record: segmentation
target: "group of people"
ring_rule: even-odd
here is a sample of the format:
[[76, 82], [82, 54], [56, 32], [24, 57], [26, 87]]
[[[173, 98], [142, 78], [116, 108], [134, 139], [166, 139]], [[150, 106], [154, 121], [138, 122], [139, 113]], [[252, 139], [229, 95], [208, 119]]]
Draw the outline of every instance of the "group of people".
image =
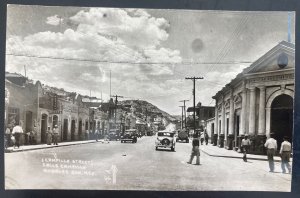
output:
[[95, 129], [94, 133], [92, 130], [88, 130], [87, 128], [85, 135], [85, 139], [87, 140], [96, 139], [94, 140], [99, 141], [101, 134], [101, 130], [97, 129]]
[[51, 130], [50, 126], [48, 126], [47, 133], [47, 145], [51, 145], [53, 142], [53, 145], [58, 145], [58, 135], [59, 137], [58, 127], [56, 124], [53, 128], [53, 130]]
[[[286, 167], [288, 171], [288, 173], [291, 173], [291, 167], [289, 163], [290, 161], [290, 157], [292, 148], [287, 136], [285, 136], [281, 145], [279, 153], [281, 158], [281, 164], [282, 172], [286, 174]], [[277, 148], [277, 142], [274, 138], [274, 134], [272, 133], [271, 132], [270, 137], [267, 141], [266, 141], [264, 145], [267, 150], [267, 154], [269, 165], [270, 172], [274, 172], [275, 167], [274, 162], [274, 155], [276, 154]], [[246, 163], [247, 161], [247, 154], [249, 150], [251, 143], [250, 138], [249, 140], [248, 135], [245, 135], [243, 141], [242, 139], [241, 147], [243, 151], [243, 159]]]
[[[282, 172], [286, 174], [286, 167], [288, 171], [288, 173], [291, 173], [290, 157], [292, 148], [287, 136], [286, 136], [282, 139], [284, 140], [281, 144], [280, 150], [279, 152], [281, 159], [281, 164]], [[192, 149], [189, 161], [186, 163], [191, 164], [195, 156], [196, 158], [196, 165], [200, 165], [200, 152], [199, 147], [201, 141], [201, 145], [202, 145], [205, 138], [206, 144], [208, 144], [208, 137], [207, 139], [205, 133], [202, 132], [201, 134], [197, 133], [194, 133], [192, 143]], [[274, 155], [276, 154], [277, 148], [277, 142], [274, 138], [274, 134], [272, 132], [269, 139], [265, 142], [264, 146], [266, 147], [267, 151], [267, 155], [269, 164], [270, 172], [274, 172], [275, 167], [274, 162]], [[246, 163], [247, 161], [247, 154], [250, 148], [251, 142], [248, 136], [249, 135], [245, 135], [244, 138], [241, 143], [241, 148], [243, 152], [243, 159]], [[199, 139], [200, 136], [200, 141]]]

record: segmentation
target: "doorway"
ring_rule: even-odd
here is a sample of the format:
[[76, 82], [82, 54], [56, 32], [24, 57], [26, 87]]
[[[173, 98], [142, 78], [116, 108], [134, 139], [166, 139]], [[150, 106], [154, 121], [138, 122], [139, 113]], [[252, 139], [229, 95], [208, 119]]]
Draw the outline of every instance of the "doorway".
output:
[[68, 133], [68, 119], [64, 119], [63, 130], [63, 141], [67, 141]]
[[278, 151], [280, 148], [280, 146], [283, 141], [283, 136], [287, 136], [290, 142], [292, 141], [293, 123], [293, 99], [291, 96], [284, 94], [277, 96], [273, 101], [271, 105], [271, 132], [274, 133], [274, 137], [277, 141], [278, 147]]
[[75, 120], [72, 120], [71, 123], [71, 141], [74, 141], [75, 139]]
[[47, 127], [48, 115], [46, 114], [42, 114], [41, 127], [41, 143], [46, 143], [47, 137]]

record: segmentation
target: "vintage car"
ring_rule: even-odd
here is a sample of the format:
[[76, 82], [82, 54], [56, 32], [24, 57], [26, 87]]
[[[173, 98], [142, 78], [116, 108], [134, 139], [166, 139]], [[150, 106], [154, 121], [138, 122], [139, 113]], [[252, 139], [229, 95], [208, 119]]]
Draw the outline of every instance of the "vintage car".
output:
[[172, 150], [170, 151], [175, 151], [175, 142], [176, 144], [175, 132], [165, 131], [158, 131], [156, 136], [155, 147], [157, 151], [159, 147], [160, 148], [169, 148]]
[[112, 128], [109, 132], [108, 137], [109, 141], [114, 140], [120, 140], [119, 130], [113, 129]]
[[127, 129], [121, 137], [121, 143], [131, 141], [129, 142], [136, 143], [137, 141], [137, 134], [136, 129], [129, 129], [128, 131]]
[[183, 129], [184, 130], [180, 130], [177, 135], [176, 140], [176, 142], [181, 141], [186, 141], [184, 142], [189, 143], [188, 131], [187, 133], [187, 131]]

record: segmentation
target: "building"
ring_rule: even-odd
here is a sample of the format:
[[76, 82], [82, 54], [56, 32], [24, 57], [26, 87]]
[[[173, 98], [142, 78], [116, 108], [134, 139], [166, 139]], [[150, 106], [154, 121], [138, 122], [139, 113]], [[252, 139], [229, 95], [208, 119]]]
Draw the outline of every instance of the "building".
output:
[[5, 126], [11, 129], [15, 125], [19, 125], [23, 128], [24, 134], [21, 136], [20, 141], [21, 145], [24, 144], [28, 144], [28, 138], [27, 133], [33, 131], [37, 132], [36, 141], [40, 141], [41, 137], [39, 132], [38, 134], [40, 120], [38, 104], [40, 103], [38, 97], [42, 90], [42, 85], [38, 80], [34, 85], [31, 81], [30, 83], [27, 78], [23, 76], [18, 74], [13, 74], [7, 73], [5, 74], [9, 77], [5, 79]]
[[[206, 125], [205, 121], [209, 119], [214, 117], [214, 111], [215, 107], [211, 106], [201, 106], [203, 105], [199, 102], [195, 108], [196, 124], [196, 129], [199, 128], [206, 127]], [[188, 107], [187, 110], [187, 127], [190, 128], [194, 128], [194, 123], [193, 119], [194, 107]]]
[[282, 41], [253, 63], [241, 73], [237, 75], [234, 79], [213, 96], [216, 101], [215, 112], [214, 135], [214, 145], [231, 149], [239, 149], [241, 141], [245, 134], [249, 135], [252, 142], [250, 152], [255, 153], [264, 153], [264, 143], [272, 131], [275, 135], [279, 146], [283, 140], [283, 136], [287, 136], [292, 140], [293, 126], [294, 77], [295, 63], [295, 45], [288, 42]]

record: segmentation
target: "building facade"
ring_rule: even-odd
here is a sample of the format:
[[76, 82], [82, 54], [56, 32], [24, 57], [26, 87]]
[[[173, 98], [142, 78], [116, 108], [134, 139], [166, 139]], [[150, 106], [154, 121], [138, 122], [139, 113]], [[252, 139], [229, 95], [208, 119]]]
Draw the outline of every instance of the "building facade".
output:
[[284, 136], [288, 136], [292, 141], [293, 127], [293, 112], [294, 90], [295, 50], [294, 44], [282, 41], [239, 74], [212, 98], [216, 100], [215, 112], [214, 135], [214, 144], [229, 149], [240, 149], [241, 140], [245, 134], [249, 134], [251, 141], [250, 153], [264, 153], [264, 143], [269, 136], [271, 132], [275, 134], [275, 138], [280, 146]]

